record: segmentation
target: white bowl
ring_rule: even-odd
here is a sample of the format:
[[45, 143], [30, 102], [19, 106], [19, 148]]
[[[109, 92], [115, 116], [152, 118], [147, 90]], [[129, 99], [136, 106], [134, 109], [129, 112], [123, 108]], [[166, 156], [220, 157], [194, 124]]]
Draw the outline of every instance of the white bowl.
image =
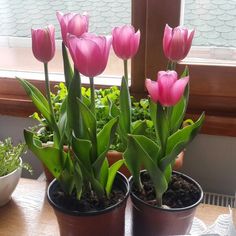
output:
[[[21, 176], [22, 168], [20, 167], [15, 170], [7, 175], [0, 177], [0, 207], [6, 204], [11, 198], [11, 196], [17, 185]], [[22, 160], [21, 161], [22, 163]]]

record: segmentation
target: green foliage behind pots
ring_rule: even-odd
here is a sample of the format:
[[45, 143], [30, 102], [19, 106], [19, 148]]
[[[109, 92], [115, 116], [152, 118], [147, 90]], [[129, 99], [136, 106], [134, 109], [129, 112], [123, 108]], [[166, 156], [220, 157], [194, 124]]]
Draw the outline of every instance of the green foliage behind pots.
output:
[[[107, 88], [99, 89], [95, 91], [95, 101], [96, 105], [95, 107], [97, 123], [97, 128], [99, 132], [107, 122], [113, 118], [111, 114], [110, 104], [114, 104], [119, 108], [119, 103], [120, 91], [118, 87], [114, 86]], [[131, 96], [132, 102], [132, 107], [131, 111], [132, 115], [132, 121], [134, 126], [138, 120], [146, 121], [146, 135], [151, 139], [155, 140], [155, 130], [149, 114], [149, 99], [144, 99], [136, 100]], [[45, 118], [39, 113], [35, 112], [31, 117], [39, 122], [39, 126], [32, 128], [40, 130], [38, 134], [39, 139], [44, 143], [49, 141], [53, 141], [53, 133]], [[67, 94], [67, 89], [64, 83], [61, 83], [56, 86], [56, 93], [51, 93], [52, 102], [56, 117], [58, 119], [61, 106]], [[114, 144], [111, 145], [110, 149], [113, 150], [122, 151], [122, 146], [120, 138], [116, 133]], [[82, 94], [85, 99], [89, 99], [90, 95], [90, 89], [83, 87], [82, 90]]]

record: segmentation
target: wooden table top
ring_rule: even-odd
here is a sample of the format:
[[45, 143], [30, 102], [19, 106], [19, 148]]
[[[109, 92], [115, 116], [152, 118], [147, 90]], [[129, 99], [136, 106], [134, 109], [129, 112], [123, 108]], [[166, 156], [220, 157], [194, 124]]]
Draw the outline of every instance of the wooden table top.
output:
[[[19, 183], [12, 196], [12, 200], [4, 207], [0, 208], [0, 236], [37, 236], [41, 235], [46, 236], [58, 236], [59, 232], [57, 223], [56, 218], [52, 209], [48, 203], [46, 197], [46, 189], [47, 187], [45, 181], [40, 181], [28, 179], [21, 178]], [[218, 215], [228, 213], [228, 208], [210, 205], [201, 204], [197, 210], [196, 217], [202, 220], [208, 225], [209, 225], [215, 221]], [[126, 219], [126, 236], [131, 235], [129, 227], [130, 223], [130, 219]]]

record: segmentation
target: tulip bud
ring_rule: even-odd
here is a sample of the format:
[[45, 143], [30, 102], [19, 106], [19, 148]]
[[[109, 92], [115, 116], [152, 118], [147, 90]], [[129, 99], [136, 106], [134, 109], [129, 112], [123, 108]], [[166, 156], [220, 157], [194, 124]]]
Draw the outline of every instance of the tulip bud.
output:
[[176, 61], [183, 60], [187, 55], [191, 47], [192, 41], [194, 34], [194, 30], [189, 30], [185, 28], [179, 26], [173, 29], [167, 25], [165, 27], [163, 39], [163, 47], [164, 53], [167, 58], [172, 61]]
[[112, 31], [113, 41], [112, 45], [115, 53], [118, 57], [124, 60], [126, 60], [133, 57], [137, 52], [139, 46], [140, 38], [140, 32], [139, 30], [135, 33], [133, 26], [124, 25], [126, 26], [119, 27], [115, 27]]
[[76, 68], [79, 72], [85, 76], [90, 77], [94, 77], [100, 74], [105, 70], [108, 60], [109, 53], [112, 41], [112, 37], [97, 36], [92, 34], [86, 33], [79, 38], [72, 35], [68, 35], [67, 39], [68, 45], [69, 50]]
[[145, 84], [149, 94], [152, 100], [156, 103], [159, 101], [162, 106], [167, 106], [165, 107], [173, 106], [178, 103], [182, 96], [184, 92], [186, 86], [189, 80], [189, 76], [179, 79], [177, 79], [177, 73], [174, 71], [159, 71], [158, 74], [157, 81], [151, 81], [150, 79], [146, 79]]
[[88, 20], [88, 16], [85, 12], [83, 15], [72, 13], [64, 14], [60, 12], [58, 12], [56, 13], [59, 23], [60, 23], [62, 39], [66, 46], [67, 45], [67, 41], [66, 43], [68, 33], [74, 35], [78, 37], [87, 32], [88, 30], [88, 26], [89, 22]]
[[31, 29], [32, 41], [32, 50], [34, 55], [36, 59], [44, 63], [46, 63], [48, 62], [54, 57], [55, 53], [55, 30], [54, 26], [50, 25], [45, 28], [41, 29]]

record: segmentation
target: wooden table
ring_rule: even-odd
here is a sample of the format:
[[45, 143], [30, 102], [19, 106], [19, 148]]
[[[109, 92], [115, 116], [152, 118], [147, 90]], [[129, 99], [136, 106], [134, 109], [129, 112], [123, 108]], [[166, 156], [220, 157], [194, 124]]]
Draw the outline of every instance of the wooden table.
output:
[[[8, 204], [0, 209], [0, 236], [58, 236], [59, 232], [57, 222], [54, 214], [52, 209], [48, 203], [46, 198], [45, 191], [47, 187], [45, 181], [40, 181], [22, 178], [13, 194], [12, 199]], [[196, 216], [202, 220], [208, 225], [212, 223], [216, 220], [217, 216], [221, 214], [228, 213], [228, 208], [210, 205], [201, 204], [198, 208]], [[126, 236], [131, 236], [129, 227], [130, 223], [129, 216], [126, 220]], [[127, 211], [127, 215], [129, 215], [129, 208]]]

